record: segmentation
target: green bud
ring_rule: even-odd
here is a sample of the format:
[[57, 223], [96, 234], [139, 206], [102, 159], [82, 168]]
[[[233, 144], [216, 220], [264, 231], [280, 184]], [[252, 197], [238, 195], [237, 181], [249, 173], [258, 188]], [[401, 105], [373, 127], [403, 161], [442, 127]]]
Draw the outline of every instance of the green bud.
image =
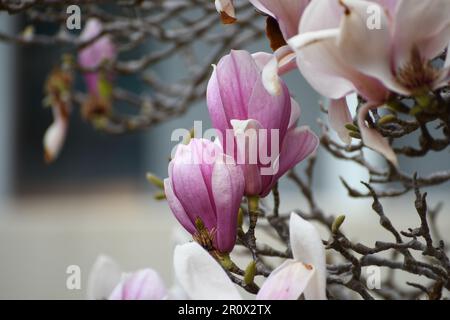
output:
[[387, 103], [387, 108], [395, 112], [404, 113], [408, 114], [409, 113], [409, 109], [406, 105], [399, 101], [395, 100], [392, 100]]
[[238, 228], [242, 228], [243, 224], [244, 216], [243, 211], [240, 207], [238, 211], [237, 224]]
[[252, 213], [257, 212], [259, 208], [259, 197], [257, 196], [249, 196], [247, 197], [248, 201], [249, 212]]
[[341, 215], [337, 217], [336, 217], [332, 225], [332, 227], [331, 229], [333, 234], [336, 234], [339, 230], [340, 226], [342, 225], [345, 220], [345, 215]]
[[166, 196], [164, 192], [158, 192], [154, 194], [154, 199], [159, 201], [161, 200], [165, 200], [166, 198]]
[[164, 182], [159, 178], [150, 172], [146, 174], [146, 177], [149, 182], [158, 188], [163, 189], [164, 189]]
[[423, 107], [418, 104], [416, 105], [411, 109], [409, 113], [411, 116], [415, 116], [421, 113], [422, 111], [423, 113]]
[[244, 283], [247, 285], [253, 283], [255, 275], [256, 275], [256, 263], [255, 261], [251, 261], [247, 267], [246, 267], [244, 275]]
[[222, 254], [224, 255], [220, 255], [219, 260], [221, 265], [227, 270], [229, 270], [233, 268], [234, 267], [234, 263], [233, 262], [228, 254]]
[[422, 94], [415, 97], [415, 99], [419, 106], [423, 107], [421, 108], [426, 108], [430, 105], [432, 101], [432, 97], [427, 93], [423, 94]]
[[345, 128], [350, 131], [355, 132], [359, 132], [359, 128], [352, 123], [349, 123], [345, 125]]
[[349, 131], [349, 136], [356, 139], [361, 139], [361, 135], [360, 133], [351, 131], [350, 133]]
[[379, 119], [377, 124], [379, 125], [383, 125], [395, 122], [398, 120], [396, 116], [392, 114], [389, 114], [384, 116]]

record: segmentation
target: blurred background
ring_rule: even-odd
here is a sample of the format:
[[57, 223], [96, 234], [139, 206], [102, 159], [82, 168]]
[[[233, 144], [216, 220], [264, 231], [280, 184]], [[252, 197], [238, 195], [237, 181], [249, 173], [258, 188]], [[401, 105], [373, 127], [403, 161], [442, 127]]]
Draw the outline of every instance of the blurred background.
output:
[[[46, 165], [43, 160], [42, 137], [52, 120], [51, 111], [42, 107], [44, 80], [61, 55], [57, 47], [19, 46], [0, 42], [0, 291], [0, 298], [41, 299], [80, 299], [86, 296], [86, 283], [90, 268], [99, 254], [108, 254], [119, 262], [126, 271], [150, 266], [160, 272], [168, 283], [172, 282], [171, 262], [172, 250], [175, 243], [174, 228], [176, 223], [164, 201], [159, 202], [153, 199], [154, 188], [146, 182], [145, 173], [150, 171], [163, 178], [167, 176], [168, 157], [175, 143], [170, 140], [171, 131], [178, 128], [191, 128], [194, 121], [202, 120], [204, 130], [210, 127], [204, 100], [199, 102], [180, 118], [171, 120], [142, 132], [122, 135], [109, 135], [96, 131], [75, 112], [71, 118], [69, 134], [63, 152], [54, 164]], [[356, 188], [361, 189], [359, 181], [367, 179], [367, 175], [361, 168], [333, 159], [324, 150], [319, 150], [315, 190], [321, 206], [331, 214], [347, 214], [345, 230], [356, 239], [372, 245], [379, 234], [388, 237], [377, 223], [377, 217], [370, 209], [371, 200], [356, 200], [348, 198], [338, 176], [343, 176]], [[285, 79], [302, 107], [301, 125], [309, 125], [320, 135], [316, 119], [322, 117], [318, 105], [320, 98], [295, 71]], [[418, 225], [417, 217], [414, 213], [413, 196], [409, 194], [393, 200], [383, 200], [388, 215], [401, 227]], [[400, 158], [404, 171], [411, 173], [415, 171], [425, 174], [440, 168], [447, 169], [450, 159], [448, 151], [417, 161]], [[434, 205], [439, 201], [447, 202], [439, 219], [441, 230], [447, 236], [450, 229], [449, 208], [449, 185], [430, 189], [430, 204]], [[281, 184], [282, 212], [307, 206], [291, 183], [284, 180]], [[68, 265], [79, 265], [82, 272], [82, 286], [80, 290], [67, 290], [66, 285]], [[0, 12], [0, 31], [11, 32], [23, 29], [23, 22]], [[177, 70], [171, 62], [159, 64], [154, 71], [169, 79], [176, 76]], [[248, 47], [250, 51], [269, 50], [265, 40]], [[124, 87], [135, 85], [132, 78], [121, 83]], [[376, 155], [369, 154], [374, 164], [382, 164]], [[83, 86], [79, 78], [76, 85]]]

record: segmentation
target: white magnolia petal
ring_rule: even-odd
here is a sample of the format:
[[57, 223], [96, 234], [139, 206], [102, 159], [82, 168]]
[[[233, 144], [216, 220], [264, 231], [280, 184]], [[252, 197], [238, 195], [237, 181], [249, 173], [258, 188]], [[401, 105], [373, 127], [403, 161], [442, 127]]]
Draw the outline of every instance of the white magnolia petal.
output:
[[308, 286], [304, 292], [306, 299], [317, 300], [322, 300], [326, 299], [326, 272], [325, 249], [323, 245], [322, 240], [316, 228], [309, 222], [305, 220], [293, 212], [290, 217], [290, 241], [294, 259], [315, 266], [316, 271]]
[[301, 113], [301, 108], [300, 106], [295, 99], [291, 98], [291, 111], [289, 123], [288, 128], [288, 130], [294, 128], [297, 124], [299, 117], [300, 119]]
[[190, 298], [194, 300], [238, 300], [242, 299], [236, 287], [231, 281], [224, 270], [198, 243], [194, 242], [177, 246], [174, 252], [174, 268], [176, 277], [181, 286]]
[[[409, 62], [413, 48], [416, 47], [421, 53], [423, 58], [428, 60], [434, 58], [443, 51], [450, 41], [450, 1], [446, 0], [399, 0], [396, 10], [394, 32], [394, 40], [396, 59], [396, 66], [399, 67]], [[412, 25], [421, 26], [417, 28], [411, 28]]]
[[367, 125], [365, 120], [369, 110], [374, 108], [377, 106], [371, 103], [367, 103], [361, 107], [358, 114], [358, 126], [360, 130], [362, 139], [365, 145], [373, 150], [378, 152], [383, 155], [386, 159], [394, 165], [398, 167], [398, 162], [397, 157], [393, 150], [389, 144], [388, 140], [381, 135], [376, 129], [370, 128]]
[[106, 300], [110, 295], [116, 286], [121, 280], [123, 275], [120, 267], [114, 260], [109, 257], [105, 255], [101, 255], [97, 257], [97, 258], [90, 272], [87, 283], [87, 298], [90, 300]]
[[331, 128], [336, 131], [340, 139], [346, 144], [350, 144], [352, 140], [349, 134], [349, 130], [345, 128], [346, 124], [352, 123], [352, 118], [347, 105], [346, 98], [340, 98], [342, 99], [335, 100], [331, 99], [328, 111], [328, 116]]
[[[344, 56], [350, 61], [352, 66], [362, 73], [380, 80], [388, 88], [402, 94], [407, 94], [410, 92], [397, 82], [391, 68], [391, 37], [388, 18], [384, 9], [372, 2], [355, 0], [341, 0], [348, 12], [343, 15], [340, 29], [341, 31], [338, 40], [339, 48]], [[368, 13], [370, 8], [377, 8], [378, 26], [368, 27], [369, 19]]]
[[323, 30], [300, 34], [288, 40], [288, 43], [297, 55], [297, 65], [302, 74], [314, 89], [322, 95], [334, 99], [338, 99], [354, 91], [355, 87], [349, 79], [354, 78], [354, 71], [351, 70], [342, 58], [336, 45], [337, 38], [339, 35], [339, 29], [327, 29]]
[[315, 272], [314, 267], [295, 260], [290, 259], [285, 261], [284, 263], [274, 270], [266, 280], [260, 289], [256, 297], [257, 300], [297, 300], [308, 286]]
[[282, 87], [280, 78], [278, 74], [278, 61], [275, 55], [270, 60], [264, 67], [262, 73], [262, 81], [264, 86], [269, 93], [274, 96], [279, 96], [282, 92]]

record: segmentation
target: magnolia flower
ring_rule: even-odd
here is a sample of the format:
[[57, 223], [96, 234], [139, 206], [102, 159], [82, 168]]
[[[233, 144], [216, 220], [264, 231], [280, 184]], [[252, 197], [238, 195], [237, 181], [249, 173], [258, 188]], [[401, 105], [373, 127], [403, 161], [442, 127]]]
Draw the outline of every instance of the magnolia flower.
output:
[[202, 139], [191, 139], [188, 145], [179, 144], [174, 157], [169, 164], [169, 178], [164, 180], [165, 193], [169, 206], [180, 224], [204, 246], [212, 250], [217, 250], [222, 253], [230, 252], [233, 248], [236, 240], [237, 217], [240, 204], [244, 191], [244, 180], [241, 168], [235, 164], [233, 159], [223, 153], [221, 147], [208, 140]]
[[[271, 94], [276, 95], [280, 93], [280, 80], [278, 76], [296, 68], [295, 58], [295, 54], [287, 44], [286, 46], [286, 41], [298, 33], [298, 27], [302, 16], [305, 9], [311, 0], [280, 0], [276, 1], [270, 0], [249, 0], [257, 9], [266, 14], [278, 24], [279, 32], [270, 32], [270, 20], [268, 20], [267, 32], [271, 42], [277, 44], [271, 48], [275, 51], [271, 59], [266, 65], [263, 71], [264, 74], [263, 81], [265, 87]], [[281, 35], [282, 39], [272, 39], [280, 37]]]
[[114, 289], [121, 280], [124, 275], [120, 267], [114, 260], [109, 257], [105, 255], [101, 255], [97, 257], [97, 258], [91, 270], [88, 278], [87, 287], [87, 298], [90, 300], [105, 300], [109, 298]]
[[315, 151], [318, 144], [318, 139], [313, 132], [306, 127], [295, 128], [297, 121], [300, 116], [300, 107], [290, 96], [286, 85], [280, 79], [281, 93], [275, 96], [268, 93], [263, 84], [262, 66], [270, 59], [270, 55], [259, 53], [253, 57], [247, 51], [233, 51], [220, 60], [209, 81], [207, 91], [207, 104], [213, 127], [217, 129], [225, 152], [233, 157], [243, 170], [245, 178], [245, 195], [257, 195], [263, 197], [269, 193], [278, 179], [286, 172]]
[[[383, 154], [387, 159], [396, 164], [397, 160], [387, 141], [375, 130], [367, 127], [365, 120], [368, 111], [381, 105], [388, 99], [389, 91], [410, 96], [420, 95], [429, 90], [434, 90], [448, 83], [450, 75], [448, 65], [439, 70], [430, 62], [448, 46], [450, 41], [450, 2], [446, 0], [374, 0], [370, 1], [354, 0], [331, 1], [327, 0], [313, 0], [305, 11], [299, 27], [299, 34], [287, 41], [297, 54], [297, 63], [303, 75], [318, 92], [332, 99], [340, 99], [352, 92], [357, 92], [369, 101], [359, 112], [358, 121], [363, 141], [369, 147]], [[342, 120], [347, 118], [341, 116], [347, 112], [340, 109], [341, 117], [331, 117], [331, 121], [335, 127], [343, 126]], [[342, 108], [346, 108], [342, 103], [338, 103]], [[414, 24], [421, 28], [413, 28]]]
[[[320, 236], [314, 226], [297, 215], [292, 213], [290, 221], [290, 240], [294, 259], [289, 259], [273, 271], [263, 284], [255, 298], [259, 300], [296, 300], [304, 293], [305, 298], [313, 300], [326, 299], [326, 275], [325, 252]], [[214, 299], [233, 300], [242, 299], [241, 295], [220, 264], [206, 251], [196, 243], [190, 243], [175, 247], [174, 258], [174, 267], [179, 283], [192, 299]]]
[[[78, 61], [81, 67], [88, 69], [93, 69], [97, 68], [106, 61], [110, 61], [115, 60], [117, 53], [117, 49], [109, 35], [98, 36], [103, 32], [103, 27], [101, 21], [95, 18], [90, 18], [87, 22], [80, 36], [80, 40], [83, 42], [87, 42], [97, 37], [99, 37], [86, 47], [79, 52]], [[96, 96], [100, 95], [99, 88], [99, 82], [102, 76], [97, 70], [92, 72], [86, 72], [84, 75], [85, 80], [90, 94]]]
[[124, 278], [114, 289], [109, 297], [109, 300], [163, 300], [168, 298], [168, 292], [164, 283], [164, 282], [157, 272], [151, 269], [142, 269]]
[[152, 269], [142, 269], [132, 273], [123, 272], [118, 264], [114, 260], [109, 257], [104, 255], [100, 255], [94, 264], [89, 275], [87, 286], [87, 297], [91, 300], [149, 300], [179, 299], [187, 297], [179, 286], [175, 285], [168, 290], [162, 279], [158, 273]]

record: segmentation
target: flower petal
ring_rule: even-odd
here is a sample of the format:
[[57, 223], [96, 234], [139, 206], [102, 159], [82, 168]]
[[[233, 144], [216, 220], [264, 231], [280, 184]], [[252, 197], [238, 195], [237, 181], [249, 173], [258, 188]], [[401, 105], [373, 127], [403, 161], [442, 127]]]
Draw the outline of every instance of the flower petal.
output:
[[191, 139], [189, 145], [179, 145], [173, 160], [172, 177], [172, 187], [174, 193], [189, 216], [192, 223], [199, 217], [202, 219], [206, 227], [210, 230], [216, 226], [216, 218], [210, 191], [211, 176], [208, 170], [212, 170], [212, 162], [206, 166], [205, 161], [210, 162], [209, 155], [210, 147], [215, 146], [212, 142], [202, 139]]
[[[450, 41], [450, 1], [444, 0], [430, 0], [426, 1], [416, 0], [399, 0], [396, 10], [394, 32], [394, 39], [396, 62], [396, 66], [400, 67], [407, 63], [414, 47], [418, 48], [423, 58], [430, 61], [443, 51]], [[421, 26], [418, 28], [411, 28], [411, 25]]]
[[194, 225], [185, 211], [182, 205], [176, 196], [173, 191], [172, 185], [169, 178], [165, 178], [164, 181], [164, 189], [167, 201], [170, 208], [179, 222], [189, 233], [194, 234], [196, 230]]
[[302, 15], [304, 11], [310, 0], [279, 0], [275, 1], [271, 0], [250, 0], [251, 3], [259, 10], [271, 16], [277, 20], [281, 30], [285, 39], [287, 39], [297, 34], [298, 28], [300, 21]]
[[376, 129], [370, 128], [366, 125], [365, 119], [370, 109], [376, 108], [376, 105], [369, 103], [367, 103], [361, 107], [358, 113], [358, 126], [360, 130], [362, 139], [365, 145], [370, 148], [380, 153], [389, 161], [394, 165], [398, 167], [398, 162], [397, 157], [393, 150], [389, 144], [388, 140], [381, 135]]
[[199, 244], [193, 242], [187, 244], [176, 246], [174, 253], [174, 268], [177, 279], [182, 287], [190, 298], [194, 300], [240, 300], [242, 299], [236, 287], [228, 277], [226, 273], [222, 268]]
[[151, 269], [143, 269], [132, 274], [121, 281], [115, 288], [108, 300], [161, 300], [166, 298], [168, 294], [164, 282], [157, 272]]
[[299, 117], [300, 119], [301, 114], [301, 110], [300, 106], [296, 101], [295, 99], [291, 98], [291, 112], [289, 121], [288, 130], [294, 128], [297, 124]]
[[290, 259], [285, 261], [284, 263], [274, 270], [266, 280], [256, 296], [256, 300], [297, 300], [307, 287], [315, 272], [314, 267], [295, 260]]
[[225, 156], [219, 158], [214, 165], [212, 176], [212, 189], [216, 210], [217, 218], [216, 241], [216, 245], [220, 252], [231, 252], [236, 242], [237, 222], [238, 211], [244, 192], [245, 183], [243, 173], [240, 167], [236, 165], [231, 157]]
[[244, 120], [239, 120], [233, 119], [231, 122], [234, 132], [237, 152], [237, 163], [242, 168], [245, 180], [245, 195], [259, 195], [262, 188], [262, 180], [259, 165], [258, 167], [259, 142], [259, 130], [263, 128], [258, 121], [252, 119]]
[[90, 300], [106, 300], [110, 295], [116, 286], [120, 281], [122, 277], [122, 273], [121, 269], [117, 263], [109, 257], [105, 255], [101, 255], [97, 257], [97, 258], [90, 272], [87, 283], [87, 298]]
[[346, 98], [342, 98], [337, 100], [331, 100], [328, 111], [328, 117], [330, 124], [331, 128], [337, 132], [341, 140], [346, 144], [350, 144], [352, 140], [349, 135], [349, 131], [345, 128], [345, 124], [352, 123], [353, 120], [349, 111], [347, 103]]
[[294, 259], [315, 266], [316, 271], [304, 293], [306, 299], [317, 300], [322, 300], [326, 299], [326, 271], [325, 250], [320, 236], [316, 228], [309, 222], [305, 220], [293, 212], [290, 217], [290, 241]]
[[[397, 82], [391, 67], [391, 37], [388, 18], [384, 9], [372, 2], [355, 0], [341, 0], [346, 7], [346, 13], [343, 15], [338, 42], [342, 55], [346, 57], [353, 67], [364, 74], [380, 80], [386, 87], [399, 93], [407, 95], [409, 91]], [[369, 28], [367, 24], [368, 22], [368, 14], [370, 7], [378, 7], [377, 15], [379, 16], [380, 28]]]

